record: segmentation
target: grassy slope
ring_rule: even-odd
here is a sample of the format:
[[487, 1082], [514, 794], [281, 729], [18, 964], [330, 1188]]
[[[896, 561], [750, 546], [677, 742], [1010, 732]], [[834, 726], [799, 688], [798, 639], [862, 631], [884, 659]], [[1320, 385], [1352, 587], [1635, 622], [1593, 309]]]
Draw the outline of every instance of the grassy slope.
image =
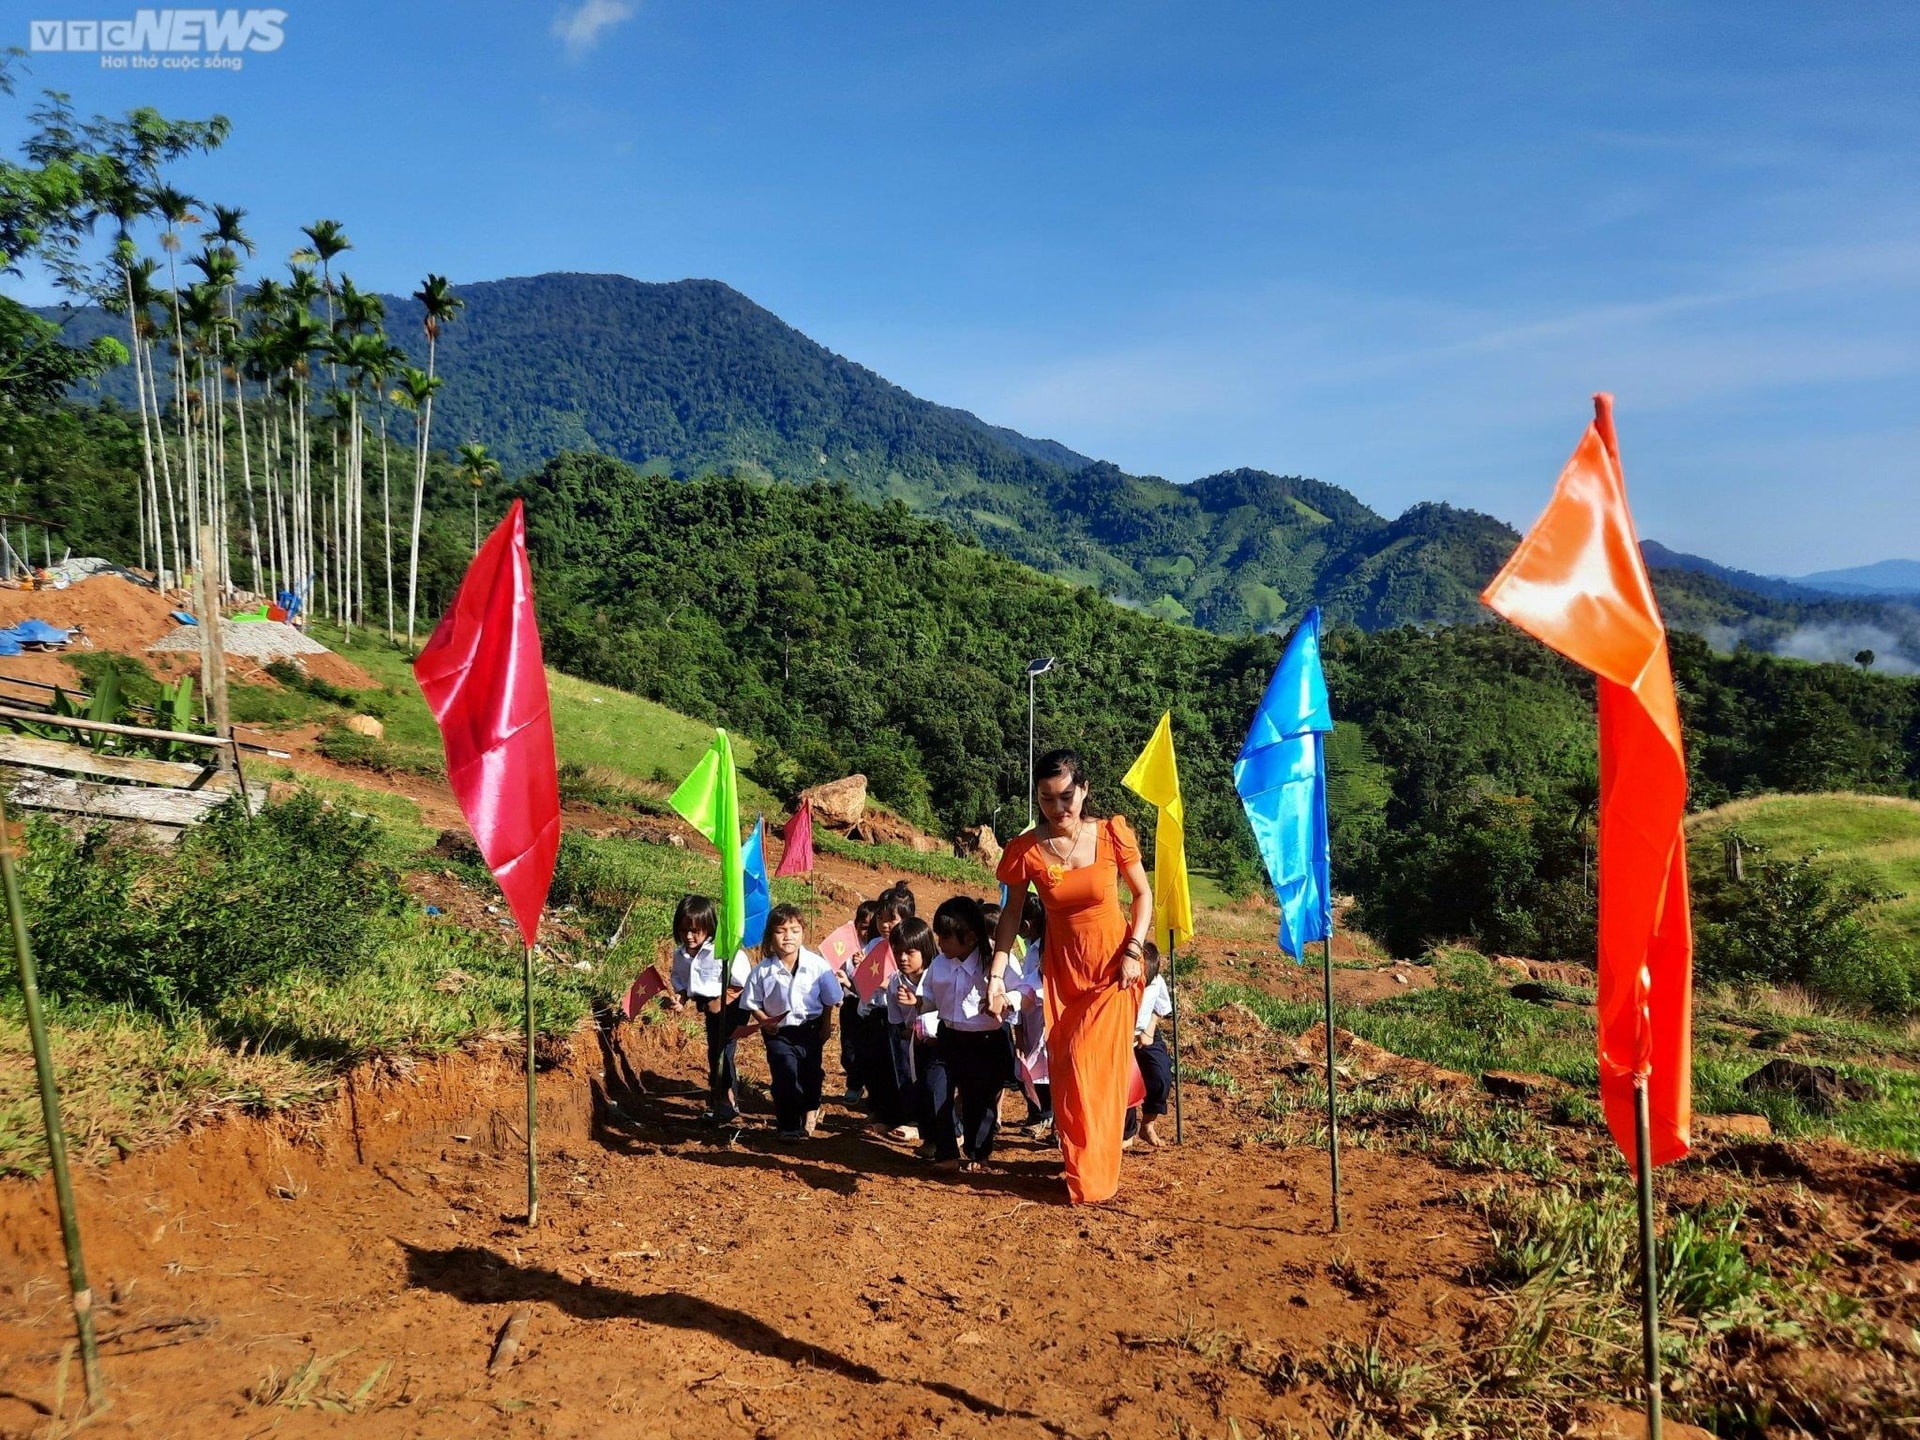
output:
[[1873, 907], [1867, 917], [1870, 926], [1888, 938], [1920, 944], [1920, 802], [1892, 797], [1839, 793], [1810, 795], [1771, 795], [1736, 801], [1691, 818], [1688, 827], [1693, 865], [1721, 865], [1720, 838], [1729, 827], [1781, 856], [1794, 857], [1817, 852], [1841, 874], [1904, 897]]
[[[713, 727], [644, 698], [547, 670], [557, 747], [560, 761], [613, 772], [626, 781], [644, 786], [675, 785], [690, 771], [713, 740]], [[416, 685], [404, 651], [362, 631], [350, 644], [335, 631], [320, 625], [315, 634], [377, 679], [388, 691], [381, 706], [387, 742], [403, 752], [436, 756], [441, 752], [438, 732]], [[742, 806], [774, 810], [772, 798], [744, 776], [741, 785]], [[743, 768], [752, 763], [756, 752], [752, 741], [736, 735], [732, 739], [737, 762]]]

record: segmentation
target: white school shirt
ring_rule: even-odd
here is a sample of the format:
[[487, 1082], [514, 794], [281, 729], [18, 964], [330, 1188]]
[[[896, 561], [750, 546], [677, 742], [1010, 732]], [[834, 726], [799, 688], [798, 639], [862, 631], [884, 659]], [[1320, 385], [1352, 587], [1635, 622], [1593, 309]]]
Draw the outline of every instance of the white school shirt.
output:
[[838, 977], [822, 955], [803, 947], [792, 974], [777, 957], [768, 957], [755, 966], [746, 979], [740, 1002], [745, 1009], [769, 1018], [779, 1018], [783, 1028], [805, 1024], [841, 1003], [845, 994]]
[[[708, 942], [691, 958], [683, 985], [679, 968], [681, 952], [677, 947], [675, 954], [675, 988], [697, 999], [721, 998], [720, 969], [712, 944]], [[743, 949], [736, 952], [729, 968], [727, 985], [734, 988], [743, 987], [753, 964]]]
[[916, 1003], [910, 1007], [903, 1007], [895, 997], [898, 982], [904, 979], [917, 997], [921, 992], [921, 986], [927, 972], [924, 968], [919, 979], [908, 977], [898, 971], [887, 980], [884, 991], [888, 1023], [895, 1025], [904, 1025], [913, 1021], [920, 1012], [920, 1005]]
[[930, 1002], [941, 1026], [957, 1031], [984, 1032], [998, 1029], [1003, 1022], [987, 1007], [988, 965], [985, 955], [978, 952], [958, 962], [939, 953], [928, 968], [922, 984], [922, 995]]
[[675, 993], [684, 995], [692, 992], [693, 973], [697, 966], [712, 966], [714, 951], [711, 937], [694, 952], [689, 953], [683, 945], [676, 944], [672, 952], [670, 966], [670, 986]]
[[1009, 999], [1012, 1013], [1019, 1017], [1044, 1014], [1044, 987], [1041, 959], [1041, 947], [1037, 944], [1030, 944], [1023, 955], [1011, 956], [1003, 977], [1003, 984]]
[[1165, 976], [1158, 976], [1145, 987], [1139, 1008], [1134, 1031], [1136, 1036], [1147, 1028], [1154, 1016], [1167, 1016], [1171, 1014], [1171, 1001]]

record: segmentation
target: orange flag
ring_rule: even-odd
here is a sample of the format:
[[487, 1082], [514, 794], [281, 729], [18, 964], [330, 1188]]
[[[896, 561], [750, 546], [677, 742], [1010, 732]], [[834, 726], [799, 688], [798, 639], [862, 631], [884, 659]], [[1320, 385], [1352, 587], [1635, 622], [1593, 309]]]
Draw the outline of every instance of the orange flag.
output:
[[1596, 416], [1561, 475], [1549, 506], [1481, 597], [1488, 606], [1598, 678], [1600, 769], [1598, 1051], [1602, 1098], [1611, 1134], [1631, 1165], [1635, 1163], [1634, 1085], [1647, 1081], [1654, 1166], [1687, 1154], [1691, 1116], [1691, 930], [1683, 821], [1687, 784], [1681, 729], [1666, 637], [1628, 507], [1612, 421], [1612, 396], [1595, 395]]

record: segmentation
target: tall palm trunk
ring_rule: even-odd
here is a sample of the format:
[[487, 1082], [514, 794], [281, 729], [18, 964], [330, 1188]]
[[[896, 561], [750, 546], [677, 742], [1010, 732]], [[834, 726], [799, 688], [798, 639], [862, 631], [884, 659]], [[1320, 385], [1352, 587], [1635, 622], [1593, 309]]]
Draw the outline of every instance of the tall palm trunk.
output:
[[395, 623], [393, 557], [387, 437], [383, 396], [376, 401], [380, 435], [382, 498], [382, 532], [385, 568], [387, 631], [389, 645], [395, 641]]
[[[417, 593], [418, 556], [423, 514], [424, 495], [430, 440], [432, 394], [429, 390], [417, 427], [416, 473], [409, 559], [408, 594], [407, 645], [410, 652], [414, 645]], [[428, 377], [431, 382], [435, 373], [437, 337], [430, 335]]]

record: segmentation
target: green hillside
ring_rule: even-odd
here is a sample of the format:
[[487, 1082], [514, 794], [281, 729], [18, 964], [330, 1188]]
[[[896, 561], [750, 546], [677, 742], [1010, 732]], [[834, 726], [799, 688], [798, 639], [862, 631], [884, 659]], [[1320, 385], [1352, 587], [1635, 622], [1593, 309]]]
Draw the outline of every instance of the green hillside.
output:
[[1881, 892], [1902, 896], [1870, 907], [1863, 916], [1870, 929], [1889, 939], [1920, 944], [1920, 801], [1877, 795], [1829, 793], [1768, 795], [1734, 801], [1693, 817], [1688, 825], [1691, 863], [1696, 867], [1724, 864], [1720, 840], [1730, 828], [1778, 856], [1795, 858], [1813, 853], [1839, 874]]

